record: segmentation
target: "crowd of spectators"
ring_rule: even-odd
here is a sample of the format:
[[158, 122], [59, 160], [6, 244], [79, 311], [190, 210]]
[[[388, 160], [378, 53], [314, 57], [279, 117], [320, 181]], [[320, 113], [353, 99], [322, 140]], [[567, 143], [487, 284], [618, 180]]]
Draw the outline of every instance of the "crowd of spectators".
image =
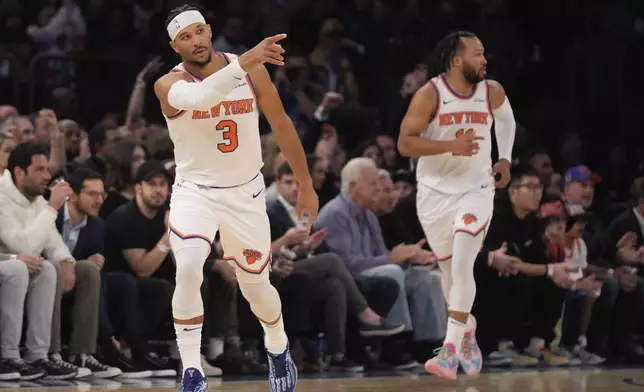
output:
[[[300, 134], [321, 208], [312, 233], [306, 233], [294, 210], [298, 186], [266, 123], [262, 121], [263, 168], [273, 243], [271, 280], [281, 295], [286, 330], [299, 368], [304, 371], [419, 368], [444, 338], [447, 315], [439, 263], [426, 242], [417, 217], [414, 162], [397, 154], [397, 129], [412, 94], [431, 76], [422, 61], [426, 51], [447, 31], [464, 26], [480, 35], [489, 51], [491, 73], [504, 84], [517, 109], [518, 131], [512, 181], [507, 189], [498, 191], [490, 230], [475, 265], [477, 295], [473, 311], [480, 323], [477, 337], [488, 366], [644, 364], [644, 180], [640, 156], [626, 156], [624, 144], [609, 145], [610, 163], [593, 172], [593, 136], [572, 128], [569, 120], [534, 119], [533, 107], [539, 106], [545, 118], [558, 111], [540, 106], [550, 93], [540, 82], [564, 84], [562, 72], [577, 72], [559, 56], [574, 43], [584, 47], [584, 35], [597, 32], [582, 22], [597, 21], [603, 33], [632, 38], [643, 32], [637, 8], [608, 7], [613, 13], [599, 15], [603, 5], [590, 4], [567, 24], [565, 2], [526, 4], [528, 12], [501, 1], [318, 1], [302, 0], [266, 1], [237, 0], [214, 6], [194, 1], [214, 27], [214, 49], [239, 54], [268, 34], [289, 32], [286, 67], [271, 71], [284, 105]], [[168, 239], [168, 205], [174, 174], [173, 146], [149, 85], [177, 59], [169, 55], [162, 21], [172, 1], [44, 1], [36, 14], [11, 0], [0, 1], [0, 62], [6, 59], [0, 75], [0, 183], [0, 380], [66, 379], [86, 377], [176, 377], [177, 357], [171, 314], [175, 267]], [[203, 299], [206, 310], [202, 362], [207, 375], [267, 373], [260, 326], [238, 289], [234, 270], [217, 240], [204, 267]], [[547, 277], [548, 264], [568, 263], [580, 268], [572, 286], [562, 284], [559, 276]], [[587, 124], [579, 108], [593, 107], [592, 98], [580, 98], [572, 123]], [[566, 131], [558, 152], [553, 154], [552, 134], [564, 126]], [[633, 26], [615, 32], [606, 15]], [[540, 137], [528, 131], [546, 123], [551, 127]], [[553, 21], [547, 32], [533, 21]], [[609, 106], [605, 117], [615, 119], [618, 110]], [[602, 94], [604, 86], [586, 81]]]

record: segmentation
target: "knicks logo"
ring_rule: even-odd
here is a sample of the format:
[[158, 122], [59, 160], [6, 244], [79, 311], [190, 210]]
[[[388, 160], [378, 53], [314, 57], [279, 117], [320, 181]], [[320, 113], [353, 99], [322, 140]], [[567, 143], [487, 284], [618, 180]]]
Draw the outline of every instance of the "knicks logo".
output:
[[247, 264], [251, 265], [261, 259], [262, 255], [262, 253], [258, 251], [250, 249], [244, 249], [242, 253], [246, 260]]
[[466, 226], [467, 225], [477, 222], [477, 220], [478, 220], [476, 216], [470, 213], [467, 213], [463, 215], [462, 219]]

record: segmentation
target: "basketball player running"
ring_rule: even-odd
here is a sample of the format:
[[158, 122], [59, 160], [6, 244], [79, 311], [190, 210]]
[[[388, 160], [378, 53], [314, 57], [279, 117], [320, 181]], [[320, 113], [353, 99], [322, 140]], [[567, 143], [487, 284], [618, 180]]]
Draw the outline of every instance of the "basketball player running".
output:
[[[439, 42], [434, 55], [439, 67], [444, 73], [432, 79], [416, 92], [401, 125], [398, 147], [401, 155], [420, 157], [417, 169], [418, 190], [417, 201], [418, 215], [429, 244], [439, 259], [442, 275], [443, 292], [449, 306], [449, 317], [445, 341], [437, 356], [425, 364], [426, 371], [446, 378], [455, 379], [459, 363], [467, 374], [479, 374], [482, 364], [482, 356], [475, 339], [476, 320], [470, 314], [476, 291], [473, 270], [475, 259], [481, 247], [493, 211], [494, 175], [501, 174], [495, 187], [504, 188], [510, 180], [510, 164], [516, 124], [510, 104], [501, 85], [494, 80], [485, 80], [487, 64], [482, 43], [474, 34], [467, 32], [452, 32]], [[500, 160], [492, 168], [491, 157], [491, 126], [494, 121]]]
[[[300, 190], [297, 207], [301, 220], [308, 211], [308, 230], [315, 220], [318, 210], [318, 200], [311, 181], [302, 145], [291, 121], [285, 113], [278, 94], [263, 63], [283, 66], [283, 50], [279, 43], [287, 35], [281, 34], [266, 39], [239, 57], [229, 54], [213, 52], [211, 28], [196, 8], [184, 5], [171, 11], [166, 22], [171, 48], [181, 56], [183, 62], [154, 84], [175, 147], [176, 179], [172, 192], [169, 221], [169, 243], [176, 260], [176, 286], [172, 303], [177, 341], [184, 369], [181, 392], [206, 392], [207, 385], [200, 362], [201, 332], [204, 314], [200, 290], [203, 278], [202, 268], [218, 229], [226, 259], [235, 264], [240, 289], [263, 326], [270, 370], [269, 383], [271, 392], [293, 392], [297, 381], [297, 371], [289, 351], [281, 313], [281, 303], [277, 292], [269, 281], [271, 235], [266, 209], [258, 121], [258, 109], [262, 110], [271, 125], [275, 138], [298, 179]], [[160, 243], [157, 252], [168, 252], [168, 246]]]

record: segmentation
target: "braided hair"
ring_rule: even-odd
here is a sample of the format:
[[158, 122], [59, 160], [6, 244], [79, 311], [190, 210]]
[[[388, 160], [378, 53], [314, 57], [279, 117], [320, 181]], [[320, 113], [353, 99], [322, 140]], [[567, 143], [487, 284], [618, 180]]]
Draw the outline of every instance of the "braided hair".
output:
[[434, 76], [448, 71], [451, 68], [454, 57], [458, 55], [462, 45], [461, 38], [477, 38], [477, 36], [473, 33], [465, 31], [454, 31], [447, 35], [438, 42], [431, 57], [430, 66], [430, 70]]

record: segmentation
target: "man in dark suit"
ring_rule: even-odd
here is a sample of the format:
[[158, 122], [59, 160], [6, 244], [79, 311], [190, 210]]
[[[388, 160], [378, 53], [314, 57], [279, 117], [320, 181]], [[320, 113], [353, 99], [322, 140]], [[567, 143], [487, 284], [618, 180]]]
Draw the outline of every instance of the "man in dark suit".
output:
[[[331, 355], [330, 366], [351, 371], [362, 371], [362, 367], [357, 365], [345, 357], [345, 331], [347, 310], [358, 318], [360, 325], [360, 333], [364, 336], [391, 336], [402, 331], [403, 325], [390, 325], [371, 308], [342, 260], [335, 254], [330, 252], [323, 242], [328, 230], [319, 228], [309, 235], [304, 228], [306, 224], [298, 220], [295, 206], [299, 188], [288, 162], [279, 166], [276, 181], [279, 194], [276, 200], [269, 202], [267, 209], [271, 227], [273, 254], [285, 256], [294, 262], [293, 272], [307, 275], [318, 283], [313, 287], [319, 287], [316, 297], [320, 300], [324, 300], [326, 309], [325, 316], [328, 350]], [[362, 285], [384, 284], [381, 279], [366, 278]], [[393, 302], [388, 300], [389, 308], [380, 310], [386, 315]], [[391, 292], [387, 292], [387, 298], [392, 298]]]
[[631, 187], [631, 199], [633, 207], [626, 210], [612, 221], [608, 228], [604, 243], [605, 259], [615, 261], [615, 276], [619, 280], [621, 290], [616, 301], [613, 318], [612, 345], [612, 362], [621, 362], [625, 360], [631, 363], [644, 363], [644, 349], [633, 342], [633, 336], [644, 312], [644, 177], [639, 177], [634, 180]]
[[[99, 305], [99, 320], [98, 341], [106, 364], [105, 369], [94, 369], [96, 360], [92, 357], [82, 356], [71, 359], [74, 364], [91, 368], [93, 375], [117, 375], [123, 372], [130, 378], [157, 375], [173, 376], [174, 370], [168, 369], [167, 365], [151, 354], [141, 331], [139, 315], [140, 311], [136, 281], [130, 274], [119, 272], [106, 272], [102, 269], [105, 261], [104, 252], [105, 223], [97, 214], [106, 196], [101, 175], [87, 168], [79, 168], [67, 177], [74, 193], [59, 211], [56, 226], [72, 255], [78, 260], [89, 260], [101, 270], [101, 287]], [[121, 354], [116, 347], [114, 336], [116, 332], [110, 320], [109, 309], [117, 310], [120, 321], [121, 333], [131, 348], [133, 361]]]

